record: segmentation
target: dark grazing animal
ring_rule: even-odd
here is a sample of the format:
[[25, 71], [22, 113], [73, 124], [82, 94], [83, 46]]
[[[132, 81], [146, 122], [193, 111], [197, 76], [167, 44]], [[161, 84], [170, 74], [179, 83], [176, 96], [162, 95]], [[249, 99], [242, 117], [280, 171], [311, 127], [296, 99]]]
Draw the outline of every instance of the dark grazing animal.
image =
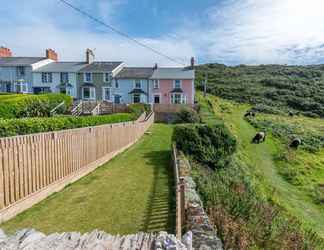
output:
[[266, 139], [266, 133], [264, 132], [258, 132], [255, 136], [252, 141], [253, 143], [257, 143], [264, 142]]
[[250, 116], [255, 117], [255, 113], [251, 111], [249, 111], [245, 113], [244, 117], [249, 117]]
[[292, 140], [290, 144], [290, 147], [293, 148], [297, 149], [302, 143], [302, 140], [300, 138], [296, 138]]

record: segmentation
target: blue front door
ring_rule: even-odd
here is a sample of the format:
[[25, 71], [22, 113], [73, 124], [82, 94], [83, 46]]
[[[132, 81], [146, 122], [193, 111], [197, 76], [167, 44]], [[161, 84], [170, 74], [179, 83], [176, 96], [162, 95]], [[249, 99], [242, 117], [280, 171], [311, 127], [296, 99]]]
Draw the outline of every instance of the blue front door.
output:
[[120, 104], [120, 102], [121, 96], [119, 95], [115, 95], [114, 98], [114, 103], [119, 104]]

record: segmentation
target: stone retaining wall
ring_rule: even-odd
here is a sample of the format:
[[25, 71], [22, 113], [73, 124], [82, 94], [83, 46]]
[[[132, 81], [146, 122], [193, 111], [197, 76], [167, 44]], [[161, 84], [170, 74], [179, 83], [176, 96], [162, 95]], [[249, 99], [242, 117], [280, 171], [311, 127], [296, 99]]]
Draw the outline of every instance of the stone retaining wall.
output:
[[188, 233], [183, 236], [183, 242], [185, 242], [185, 238], [190, 238], [189, 242], [192, 241], [192, 249], [196, 249], [213, 250], [219, 250], [223, 249], [221, 240], [218, 237], [216, 231], [210, 222], [208, 216], [203, 207], [203, 204], [197, 191], [196, 190], [196, 185], [193, 179], [190, 177], [191, 167], [189, 162], [184, 155], [176, 150], [173, 151], [178, 155], [176, 156], [179, 175], [180, 180], [181, 179], [180, 183], [184, 185], [185, 209], [185, 223], [184, 227]]

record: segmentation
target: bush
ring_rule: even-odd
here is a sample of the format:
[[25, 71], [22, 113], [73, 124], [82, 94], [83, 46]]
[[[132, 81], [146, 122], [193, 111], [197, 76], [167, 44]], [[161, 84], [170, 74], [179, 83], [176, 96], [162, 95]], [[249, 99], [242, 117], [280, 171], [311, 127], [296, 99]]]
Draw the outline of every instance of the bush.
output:
[[62, 115], [72, 104], [72, 97], [62, 94], [44, 94], [42, 95], [9, 95], [1, 96], [0, 101], [0, 118], [8, 119], [12, 118], [35, 117], [49, 117], [51, 110], [64, 101], [65, 105], [57, 112]]
[[200, 122], [200, 118], [198, 114], [194, 109], [188, 108], [184, 108], [177, 114], [176, 123], [198, 123]]
[[60, 116], [44, 118], [32, 118], [10, 119], [0, 119], [0, 137], [4, 137], [36, 133], [54, 131], [84, 127], [101, 125], [105, 124], [123, 122], [130, 121], [134, 119], [134, 114], [124, 113], [119, 114], [115, 114], [102, 116], [85, 116], [81, 117], [67, 116]]
[[135, 114], [136, 117], [139, 117], [142, 113], [146, 112], [147, 113], [151, 112], [151, 106], [149, 104], [135, 103], [137, 104], [132, 104], [128, 105], [128, 108], [129, 112]]
[[214, 169], [219, 168], [225, 167], [234, 152], [236, 148], [236, 142], [235, 138], [231, 135], [227, 128], [222, 124], [218, 124], [216, 125], [182, 125], [175, 128], [173, 136], [173, 140], [176, 144], [177, 148], [185, 153], [185, 154], [190, 155], [197, 161]]

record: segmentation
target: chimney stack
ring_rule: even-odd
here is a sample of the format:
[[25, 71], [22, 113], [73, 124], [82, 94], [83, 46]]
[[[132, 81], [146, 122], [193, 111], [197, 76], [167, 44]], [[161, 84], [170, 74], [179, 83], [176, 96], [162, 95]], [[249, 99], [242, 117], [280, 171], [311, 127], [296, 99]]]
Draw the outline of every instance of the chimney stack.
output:
[[58, 61], [58, 54], [52, 49], [47, 49], [46, 52], [46, 58], [56, 61]]
[[158, 64], [156, 62], [153, 68], [153, 70], [157, 70], [158, 68]]
[[93, 51], [91, 49], [87, 49], [86, 52], [86, 60], [87, 64], [89, 64], [93, 63], [95, 59], [95, 55]]
[[2, 46], [0, 48], [0, 57], [12, 57], [12, 53], [10, 49]]
[[192, 69], [194, 69], [195, 63], [195, 58], [193, 57], [191, 57], [190, 65]]

